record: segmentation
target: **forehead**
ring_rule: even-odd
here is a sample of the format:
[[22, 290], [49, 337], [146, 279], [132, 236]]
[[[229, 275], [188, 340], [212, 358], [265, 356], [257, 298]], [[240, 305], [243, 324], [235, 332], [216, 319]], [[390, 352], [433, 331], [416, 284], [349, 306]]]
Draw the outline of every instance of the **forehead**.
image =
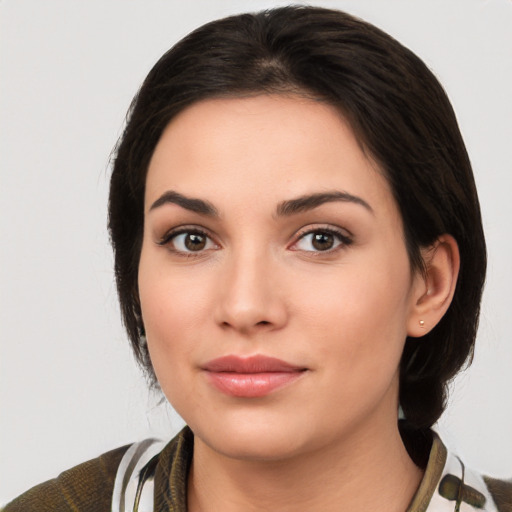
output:
[[149, 166], [146, 187], [146, 204], [166, 190], [221, 200], [258, 201], [272, 198], [274, 203], [287, 197], [294, 197], [315, 191], [340, 189], [375, 202], [392, 199], [388, 184], [375, 164], [363, 152], [351, 128], [336, 108], [324, 103], [297, 96], [262, 95], [248, 98], [214, 99], [199, 102], [184, 110], [169, 123], [156, 147]]

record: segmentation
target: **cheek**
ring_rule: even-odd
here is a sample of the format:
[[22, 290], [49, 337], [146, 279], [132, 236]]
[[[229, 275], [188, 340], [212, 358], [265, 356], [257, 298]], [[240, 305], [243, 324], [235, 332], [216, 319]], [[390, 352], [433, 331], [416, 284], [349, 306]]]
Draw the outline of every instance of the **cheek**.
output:
[[140, 290], [142, 312], [146, 333], [150, 358], [159, 386], [169, 402], [181, 415], [187, 407], [192, 407], [200, 398], [196, 389], [189, 369], [193, 367], [194, 359], [194, 350], [197, 346], [200, 335], [197, 328], [201, 323], [198, 313], [197, 301], [191, 302], [195, 298], [188, 293], [180, 293], [178, 283], [174, 282], [172, 286], [165, 280], [160, 280], [152, 286], [150, 280]]
[[208, 282], [204, 275], [204, 268], [192, 267], [185, 262], [181, 264], [171, 263], [168, 254], [161, 248], [153, 248], [151, 242], [144, 240], [139, 266], [138, 281], [139, 293], [144, 323], [147, 332], [152, 331], [171, 334], [199, 318], [204, 307], [205, 302], [211, 293]]
[[146, 255], [143, 250], [139, 268], [139, 292], [143, 319], [152, 363], [160, 385], [166, 391], [166, 383], [180, 375], [180, 370], [184, 367], [183, 363], [191, 360], [193, 350], [204, 337], [202, 330], [205, 325], [205, 315], [212, 293], [207, 281], [196, 272], [192, 279], [188, 271], [178, 271], [167, 268], [150, 255]]
[[194, 280], [181, 283], [179, 279], [164, 278], [157, 281], [152, 285], [148, 282], [146, 286], [140, 288], [140, 294], [142, 311], [146, 332], [157, 332], [161, 338], [162, 334], [172, 336], [177, 333], [183, 334], [193, 327], [198, 328], [205, 308], [207, 297], [206, 291], [199, 286], [195, 286]]
[[374, 260], [370, 263], [362, 262], [360, 272], [353, 266], [340, 267], [339, 272], [333, 275], [326, 275], [317, 274], [301, 281], [301, 288], [294, 291], [294, 295], [301, 298], [297, 307], [301, 314], [296, 316], [302, 330], [308, 333], [309, 338], [316, 339], [315, 349], [321, 358], [331, 358], [336, 361], [337, 371], [354, 374], [359, 372], [363, 378], [370, 372], [375, 378], [378, 374], [387, 375], [394, 374], [399, 362], [407, 334], [408, 295], [411, 283], [408, 271], [408, 261], [406, 257], [400, 259], [398, 265], [386, 264], [386, 259], [382, 258], [378, 266]]

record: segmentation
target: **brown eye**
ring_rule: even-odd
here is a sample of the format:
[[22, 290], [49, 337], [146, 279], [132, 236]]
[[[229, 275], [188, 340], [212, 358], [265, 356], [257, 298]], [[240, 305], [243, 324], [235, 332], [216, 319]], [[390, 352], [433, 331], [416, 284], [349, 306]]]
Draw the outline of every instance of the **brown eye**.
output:
[[348, 246], [352, 243], [352, 239], [348, 236], [340, 232], [329, 229], [316, 229], [304, 233], [294, 245], [292, 249], [307, 252], [327, 252], [332, 251], [342, 246]]
[[199, 251], [205, 248], [207, 239], [204, 235], [193, 233], [188, 233], [184, 238], [184, 244], [186, 248], [190, 251]]
[[335, 237], [330, 233], [321, 232], [317, 232], [312, 234], [312, 238], [311, 243], [313, 247], [319, 251], [323, 251], [331, 249], [335, 243]]
[[160, 245], [167, 246], [175, 252], [178, 253], [199, 253], [211, 249], [219, 248], [207, 234], [200, 231], [189, 230], [187, 231], [183, 231], [171, 233], [164, 237], [159, 243]]

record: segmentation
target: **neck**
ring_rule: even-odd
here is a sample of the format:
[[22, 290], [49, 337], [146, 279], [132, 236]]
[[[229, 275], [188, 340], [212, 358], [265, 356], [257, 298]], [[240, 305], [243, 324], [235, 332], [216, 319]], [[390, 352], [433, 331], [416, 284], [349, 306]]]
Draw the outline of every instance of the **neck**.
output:
[[344, 510], [355, 512], [371, 510], [390, 511], [405, 511], [421, 481], [422, 472], [410, 459], [403, 444], [395, 421], [390, 428], [384, 430], [375, 426], [364, 431], [357, 429], [357, 433], [336, 444], [330, 444], [321, 449], [279, 461], [261, 461], [232, 459], [213, 450], [196, 437], [193, 461], [189, 479], [188, 508], [189, 512], [207, 512], [220, 510], [224, 512], [291, 511], [321, 510], [325, 512]]

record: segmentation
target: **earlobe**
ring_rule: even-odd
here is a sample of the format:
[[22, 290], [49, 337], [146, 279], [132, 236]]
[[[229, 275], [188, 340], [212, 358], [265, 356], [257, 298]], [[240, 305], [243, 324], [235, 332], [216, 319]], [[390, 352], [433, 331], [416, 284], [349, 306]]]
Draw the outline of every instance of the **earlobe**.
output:
[[425, 265], [425, 274], [418, 273], [414, 287], [411, 305], [411, 312], [409, 316], [407, 334], [412, 337], [421, 337], [434, 328], [444, 315], [451, 303], [455, 291], [460, 263], [460, 257], [457, 242], [451, 235], [445, 234], [438, 238], [434, 244], [421, 251]]

